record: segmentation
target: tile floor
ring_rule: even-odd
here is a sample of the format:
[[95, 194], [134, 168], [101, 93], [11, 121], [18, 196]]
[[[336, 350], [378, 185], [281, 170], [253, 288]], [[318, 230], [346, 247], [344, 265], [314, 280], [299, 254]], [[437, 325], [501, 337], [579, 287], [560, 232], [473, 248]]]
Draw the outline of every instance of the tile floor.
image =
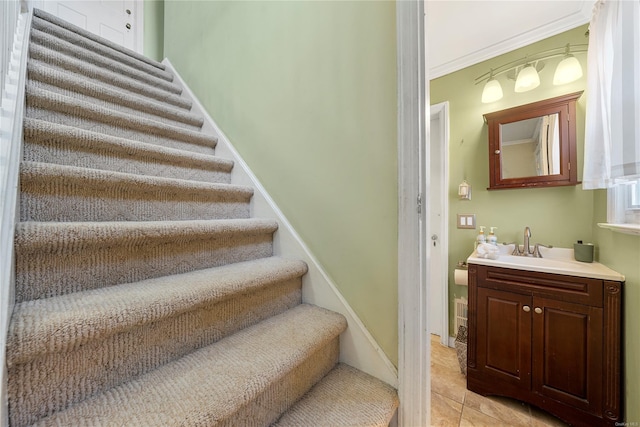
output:
[[466, 378], [460, 371], [455, 349], [441, 345], [438, 336], [432, 334], [431, 341], [431, 425], [439, 427], [451, 427], [484, 426], [488, 427], [507, 426], [517, 426], [540, 427], [547, 426], [564, 427], [567, 425], [549, 414], [529, 405], [512, 399], [500, 397], [484, 397], [466, 389]]

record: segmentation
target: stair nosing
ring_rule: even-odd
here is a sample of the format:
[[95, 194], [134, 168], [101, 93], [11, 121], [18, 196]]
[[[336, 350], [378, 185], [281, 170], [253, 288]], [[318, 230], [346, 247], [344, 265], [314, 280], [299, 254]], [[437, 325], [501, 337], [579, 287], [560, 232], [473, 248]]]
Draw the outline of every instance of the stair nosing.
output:
[[[307, 265], [302, 261], [277, 257], [270, 257], [204, 269], [102, 288], [82, 291], [43, 299], [27, 301], [16, 304], [12, 318], [7, 346], [7, 362], [9, 366], [22, 364], [48, 353], [72, 350], [78, 346], [129, 330], [135, 327], [175, 316], [205, 305], [222, 302], [238, 295], [302, 276], [308, 271]], [[122, 304], [115, 306], [105, 306], [103, 302], [106, 294]], [[62, 332], [74, 324], [72, 335], [61, 337]], [[149, 292], [139, 295], [144, 288], [154, 288], [153, 293]], [[119, 319], [117, 324], [108, 323], [104, 319]], [[172, 308], [160, 312], [156, 307], [170, 307]], [[180, 283], [179, 287], [175, 286], [176, 281]], [[86, 313], [93, 313], [92, 318]], [[22, 319], [29, 319], [20, 323]]]

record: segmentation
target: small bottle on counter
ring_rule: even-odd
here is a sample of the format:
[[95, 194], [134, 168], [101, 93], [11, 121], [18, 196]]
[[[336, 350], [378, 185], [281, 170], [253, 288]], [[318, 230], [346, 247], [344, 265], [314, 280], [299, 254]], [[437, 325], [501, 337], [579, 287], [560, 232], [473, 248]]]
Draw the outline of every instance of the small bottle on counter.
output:
[[499, 227], [490, 227], [490, 233], [487, 238], [487, 243], [498, 246], [497, 245], [497, 237], [494, 233], [494, 230], [498, 228]]
[[476, 239], [476, 247], [481, 244], [485, 243], [486, 242], [486, 238], [484, 232], [484, 230], [485, 226], [480, 226], [480, 231]]

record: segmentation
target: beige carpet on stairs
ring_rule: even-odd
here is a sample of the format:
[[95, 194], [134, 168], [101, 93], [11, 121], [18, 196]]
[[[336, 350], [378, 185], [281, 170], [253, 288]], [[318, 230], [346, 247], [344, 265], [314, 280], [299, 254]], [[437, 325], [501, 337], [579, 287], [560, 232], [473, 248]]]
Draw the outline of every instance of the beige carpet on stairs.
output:
[[15, 236], [15, 308], [11, 318], [7, 349], [9, 419], [11, 426], [269, 426], [387, 426], [399, 405], [396, 390], [380, 381], [338, 361], [340, 336], [348, 326], [342, 315], [302, 302], [302, 283], [307, 267], [304, 262], [274, 253], [273, 236], [279, 226], [275, 220], [252, 217], [253, 188], [231, 183], [233, 161], [215, 156], [216, 136], [202, 132], [203, 117], [191, 111], [192, 105], [166, 66], [109, 42], [37, 9], [33, 15], [27, 72], [23, 159], [20, 170], [20, 219]]

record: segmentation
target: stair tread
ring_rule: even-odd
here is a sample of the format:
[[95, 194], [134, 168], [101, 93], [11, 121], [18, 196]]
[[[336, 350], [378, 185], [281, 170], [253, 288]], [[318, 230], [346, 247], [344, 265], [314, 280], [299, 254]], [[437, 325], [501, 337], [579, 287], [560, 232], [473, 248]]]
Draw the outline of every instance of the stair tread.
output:
[[86, 38], [102, 44], [130, 56], [154, 66], [162, 70], [166, 69], [165, 68], [164, 64], [149, 58], [132, 50], [108, 40], [91, 32], [72, 24], [38, 8], [34, 8], [32, 13], [36, 16], [51, 23], [76, 33]]
[[258, 234], [275, 232], [278, 226], [276, 220], [249, 218], [244, 219], [195, 220], [185, 221], [143, 221], [137, 222], [127, 221], [89, 222], [37, 222], [33, 221], [21, 222], [16, 225], [15, 239], [16, 251], [20, 254], [26, 254], [34, 251], [55, 253], [68, 252], [79, 252], [92, 247], [99, 247], [103, 248], [119, 245], [134, 245], [142, 244], [147, 240], [179, 242], [210, 238], [211, 234], [217, 234], [229, 236], [236, 234], [254, 233]]
[[178, 95], [156, 87], [144, 82], [128, 77], [69, 56], [61, 54], [45, 46], [39, 45], [34, 43], [30, 43], [29, 51], [30, 57], [30, 62], [35, 61], [46, 64], [52, 68], [59, 68], [80, 78], [89, 78], [97, 80], [114, 87], [119, 87], [160, 101], [169, 103], [189, 111], [192, 107], [192, 102], [189, 100]]
[[246, 329], [131, 381], [88, 399], [40, 421], [39, 425], [71, 425], [80, 421], [86, 424], [106, 423], [120, 425], [212, 425], [232, 416], [251, 401], [267, 391], [271, 384], [277, 381], [346, 329], [346, 321], [343, 316], [320, 308], [303, 304]]
[[140, 59], [113, 48], [113, 43], [110, 47], [104, 44], [77, 32], [60, 26], [35, 15], [32, 21], [32, 28], [45, 32], [55, 37], [66, 41], [95, 53], [99, 54], [110, 59], [141, 70], [147, 73], [171, 82], [175, 76], [165, 70]]
[[182, 88], [174, 83], [158, 77], [149, 74], [144, 71], [119, 62], [115, 62], [96, 53], [79, 47], [74, 44], [34, 28], [31, 32], [30, 44], [36, 44], [50, 48], [64, 55], [70, 56], [109, 70], [157, 87], [169, 92], [176, 94], [182, 94]]
[[229, 199], [246, 201], [248, 203], [254, 191], [252, 187], [239, 185], [212, 183], [134, 174], [47, 163], [25, 161], [21, 163], [20, 174], [21, 185], [37, 182], [37, 191], [42, 192], [48, 185], [58, 188], [62, 185], [74, 186], [79, 190], [108, 188], [112, 190], [114, 186], [120, 186], [119, 190], [123, 192], [128, 191], [134, 193], [156, 193], [167, 199], [170, 194], [178, 194], [183, 196], [191, 194], [196, 194], [204, 196], [203, 192], [207, 192], [212, 195], [226, 195]]
[[9, 365], [23, 363], [40, 355], [53, 352], [70, 351], [90, 341], [95, 341], [145, 323], [151, 323], [167, 317], [174, 316], [204, 304], [227, 299], [236, 294], [244, 293], [279, 281], [298, 277], [306, 273], [307, 267], [303, 261], [274, 257], [266, 258], [119, 285], [111, 287], [79, 292], [61, 296], [24, 302], [16, 305], [12, 317], [7, 348], [7, 361]]
[[143, 175], [72, 166], [26, 161], [20, 165], [20, 221], [144, 221], [246, 218], [250, 217], [250, 203], [254, 188], [246, 186]]
[[348, 365], [339, 364], [318, 383], [276, 422], [272, 427], [303, 426], [330, 426], [334, 427], [349, 426], [387, 427], [397, 408], [399, 403], [396, 390], [387, 384]]
[[67, 145], [78, 147], [79, 151], [92, 150], [102, 150], [120, 154], [130, 158], [138, 157], [154, 159], [163, 162], [183, 165], [187, 167], [214, 169], [229, 173], [233, 167], [233, 161], [210, 155], [181, 150], [124, 138], [117, 137], [79, 128], [27, 117], [24, 121], [25, 144], [33, 143], [44, 144], [62, 142]]
[[[74, 117], [139, 132], [146, 132], [155, 135], [197, 145], [214, 148], [217, 142], [217, 137], [203, 133], [166, 124], [158, 121], [140, 117], [133, 117], [128, 114], [52, 92], [27, 84], [26, 93], [27, 107], [60, 112], [64, 114], [73, 114]], [[30, 117], [28, 111], [26, 116]]]
[[135, 93], [128, 92], [97, 80], [75, 75], [49, 67], [38, 61], [32, 61], [28, 66], [28, 78], [33, 81], [45, 83], [61, 90], [70, 92], [124, 107], [130, 110], [172, 120], [201, 128], [204, 122], [203, 117], [171, 105], [164, 104], [159, 101], [147, 98]]

